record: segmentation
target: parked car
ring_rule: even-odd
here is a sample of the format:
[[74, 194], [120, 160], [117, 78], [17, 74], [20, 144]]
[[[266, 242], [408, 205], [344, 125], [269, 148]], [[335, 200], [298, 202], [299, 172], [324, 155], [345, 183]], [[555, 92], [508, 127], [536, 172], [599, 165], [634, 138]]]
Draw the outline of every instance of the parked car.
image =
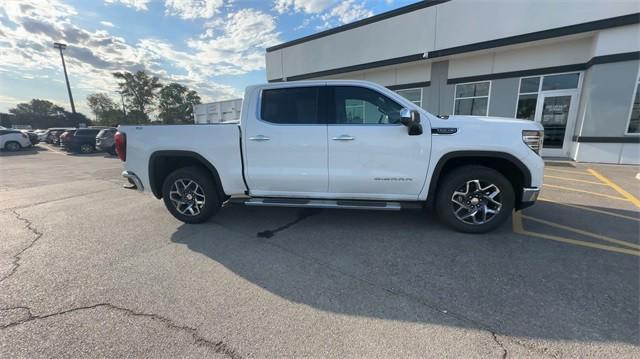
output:
[[44, 142], [46, 137], [47, 132], [48, 131], [43, 129], [39, 129], [34, 131], [33, 132], [38, 136], [39, 142]]
[[46, 136], [45, 142], [55, 145], [59, 146], [60, 144], [60, 138], [59, 140], [60, 135], [66, 131], [72, 130], [76, 130], [73, 128], [50, 128]]
[[64, 133], [62, 138], [63, 142], [63, 147], [70, 151], [75, 152], [86, 154], [94, 152], [96, 149], [96, 135], [102, 130], [99, 128], [81, 128], [71, 132]]
[[117, 130], [116, 128], [108, 128], [100, 130], [96, 137], [96, 147], [99, 151], [103, 151], [108, 153], [112, 155], [116, 155], [115, 148], [114, 136]]
[[476, 116], [435, 116], [385, 87], [365, 81], [337, 80], [275, 83], [248, 87], [245, 92], [240, 124], [149, 126], [120, 126], [115, 136], [116, 150], [125, 167], [123, 174], [138, 190], [151, 192], [163, 202], [173, 216], [186, 223], [202, 223], [216, 213], [227, 200], [245, 205], [392, 210], [433, 204], [436, 212], [444, 223], [461, 232], [480, 233], [494, 229], [510, 217], [512, 210], [520, 210], [534, 203], [542, 186], [544, 163], [540, 156], [543, 134], [543, 127], [534, 121]]
[[73, 130], [68, 130], [63, 132], [59, 137], [59, 146], [63, 148], [64, 149], [66, 149], [71, 140], [74, 136], [74, 135], [76, 131], [75, 129]]
[[23, 148], [31, 147], [32, 145], [28, 135], [18, 130], [6, 129], [0, 129], [0, 149], [11, 151], [17, 151]]
[[31, 144], [34, 145], [38, 144], [40, 141], [38, 135], [33, 132], [34, 131], [21, 130], [21, 132], [26, 133], [29, 138]]

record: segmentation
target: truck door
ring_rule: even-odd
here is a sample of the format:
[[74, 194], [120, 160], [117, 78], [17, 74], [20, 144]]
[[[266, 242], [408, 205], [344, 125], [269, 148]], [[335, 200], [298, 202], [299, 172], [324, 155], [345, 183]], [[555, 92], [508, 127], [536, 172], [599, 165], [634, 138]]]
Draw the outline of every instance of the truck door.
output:
[[292, 86], [281, 88], [263, 89], [257, 99], [257, 113], [242, 117], [247, 121], [243, 138], [245, 142], [247, 182], [252, 196], [314, 197], [321, 193], [326, 193], [328, 188], [327, 153], [327, 127], [324, 112], [325, 106], [320, 106], [323, 86]]
[[425, 131], [420, 135], [409, 136], [407, 128], [399, 122], [399, 113], [403, 106], [376, 90], [364, 87], [352, 86], [327, 86], [330, 100], [330, 118], [328, 126], [328, 156], [329, 192], [337, 197], [346, 197], [364, 199], [416, 200], [425, 182], [429, 163], [431, 134], [428, 123], [423, 124]]

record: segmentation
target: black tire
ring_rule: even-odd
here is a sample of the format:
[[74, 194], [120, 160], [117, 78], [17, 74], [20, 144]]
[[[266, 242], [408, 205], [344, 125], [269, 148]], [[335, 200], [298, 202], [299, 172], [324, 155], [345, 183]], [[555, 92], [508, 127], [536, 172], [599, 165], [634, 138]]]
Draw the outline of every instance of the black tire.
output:
[[78, 151], [83, 154], [89, 154], [94, 152], [95, 151], [95, 147], [93, 144], [89, 143], [84, 143], [79, 146]]
[[116, 156], [117, 154], [115, 149], [115, 145], [111, 147], [107, 152], [112, 156]]
[[[162, 189], [163, 200], [166, 207], [175, 218], [183, 222], [194, 224], [205, 222], [218, 212], [222, 203], [219, 197], [216, 185], [213, 180], [212, 175], [200, 167], [193, 166], [180, 168], [169, 174], [164, 181]], [[177, 195], [171, 196], [172, 187], [179, 180], [193, 181], [200, 187], [204, 196], [204, 203], [200, 207], [195, 203], [196, 197], [196, 192], [193, 185], [189, 186], [187, 192], [183, 192], [184, 196]], [[176, 204], [172, 198], [191, 202], [192, 207], [197, 206], [191, 210], [198, 210], [198, 214], [180, 213], [185, 211], [187, 204]], [[190, 190], [193, 198], [187, 198]]]
[[[435, 210], [441, 220], [450, 227], [458, 231], [468, 233], [484, 233], [495, 229], [507, 220], [512, 213], [515, 203], [515, 196], [513, 187], [509, 180], [496, 170], [484, 166], [470, 165], [458, 168], [448, 173], [440, 180], [437, 190]], [[454, 198], [454, 192], [461, 193]], [[461, 202], [466, 206], [461, 206], [457, 202]], [[495, 214], [489, 212], [498, 209]], [[499, 191], [494, 196], [496, 187]], [[485, 191], [478, 191], [483, 187]], [[478, 189], [477, 183], [481, 183]], [[486, 196], [489, 192], [491, 196]], [[497, 206], [498, 201], [501, 205]], [[468, 217], [471, 213], [475, 214]]]
[[15, 141], [9, 141], [5, 143], [4, 149], [11, 152], [19, 151], [22, 147], [19, 142]]

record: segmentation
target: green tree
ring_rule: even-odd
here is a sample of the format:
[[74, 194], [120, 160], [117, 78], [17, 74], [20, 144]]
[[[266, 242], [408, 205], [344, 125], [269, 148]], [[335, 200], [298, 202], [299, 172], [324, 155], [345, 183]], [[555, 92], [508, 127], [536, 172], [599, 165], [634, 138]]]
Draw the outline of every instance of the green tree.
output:
[[53, 103], [47, 100], [36, 99], [32, 99], [29, 103], [19, 103], [16, 107], [9, 110], [9, 111], [17, 116], [21, 115], [24, 116], [47, 117], [59, 116], [63, 114], [64, 108]]
[[165, 124], [182, 123], [193, 123], [193, 104], [201, 104], [201, 99], [197, 93], [197, 92], [177, 83], [170, 83], [162, 88], [159, 93], [159, 101], [158, 103], [159, 117]]
[[95, 115], [98, 123], [101, 125], [113, 126], [125, 122], [123, 112], [119, 108], [118, 104], [105, 93], [96, 93], [87, 95], [87, 102], [88, 106]]
[[113, 73], [114, 77], [119, 80], [119, 88], [127, 103], [127, 109], [132, 112], [137, 111], [145, 116], [135, 116], [132, 118], [145, 119], [148, 123], [148, 115], [152, 108], [157, 96], [157, 91], [162, 87], [157, 76], [150, 76], [144, 71], [137, 71], [135, 74], [130, 72], [117, 72]]
[[92, 124], [90, 120], [80, 113], [73, 114], [64, 110], [64, 108], [53, 103], [47, 100], [33, 99], [27, 103], [20, 103], [14, 108], [8, 110], [15, 115], [14, 124], [26, 125], [30, 125], [34, 128], [65, 127], [73, 127], [78, 126], [79, 122], [88, 125]]

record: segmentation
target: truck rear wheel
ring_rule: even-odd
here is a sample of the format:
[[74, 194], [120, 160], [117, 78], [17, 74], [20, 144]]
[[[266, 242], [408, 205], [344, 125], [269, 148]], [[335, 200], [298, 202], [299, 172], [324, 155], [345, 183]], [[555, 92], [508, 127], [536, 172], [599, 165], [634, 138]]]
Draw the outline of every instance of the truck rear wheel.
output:
[[169, 174], [164, 181], [162, 190], [164, 203], [167, 208], [176, 219], [186, 223], [201, 223], [206, 221], [220, 209], [221, 204], [216, 187], [209, 173], [198, 167], [193, 166], [180, 168]]
[[485, 233], [501, 225], [509, 216], [514, 208], [515, 198], [513, 186], [502, 174], [495, 170], [484, 166], [464, 166], [454, 170], [446, 175], [441, 181], [437, 190], [436, 207], [437, 214], [444, 223], [458, 231], [469, 233]]

